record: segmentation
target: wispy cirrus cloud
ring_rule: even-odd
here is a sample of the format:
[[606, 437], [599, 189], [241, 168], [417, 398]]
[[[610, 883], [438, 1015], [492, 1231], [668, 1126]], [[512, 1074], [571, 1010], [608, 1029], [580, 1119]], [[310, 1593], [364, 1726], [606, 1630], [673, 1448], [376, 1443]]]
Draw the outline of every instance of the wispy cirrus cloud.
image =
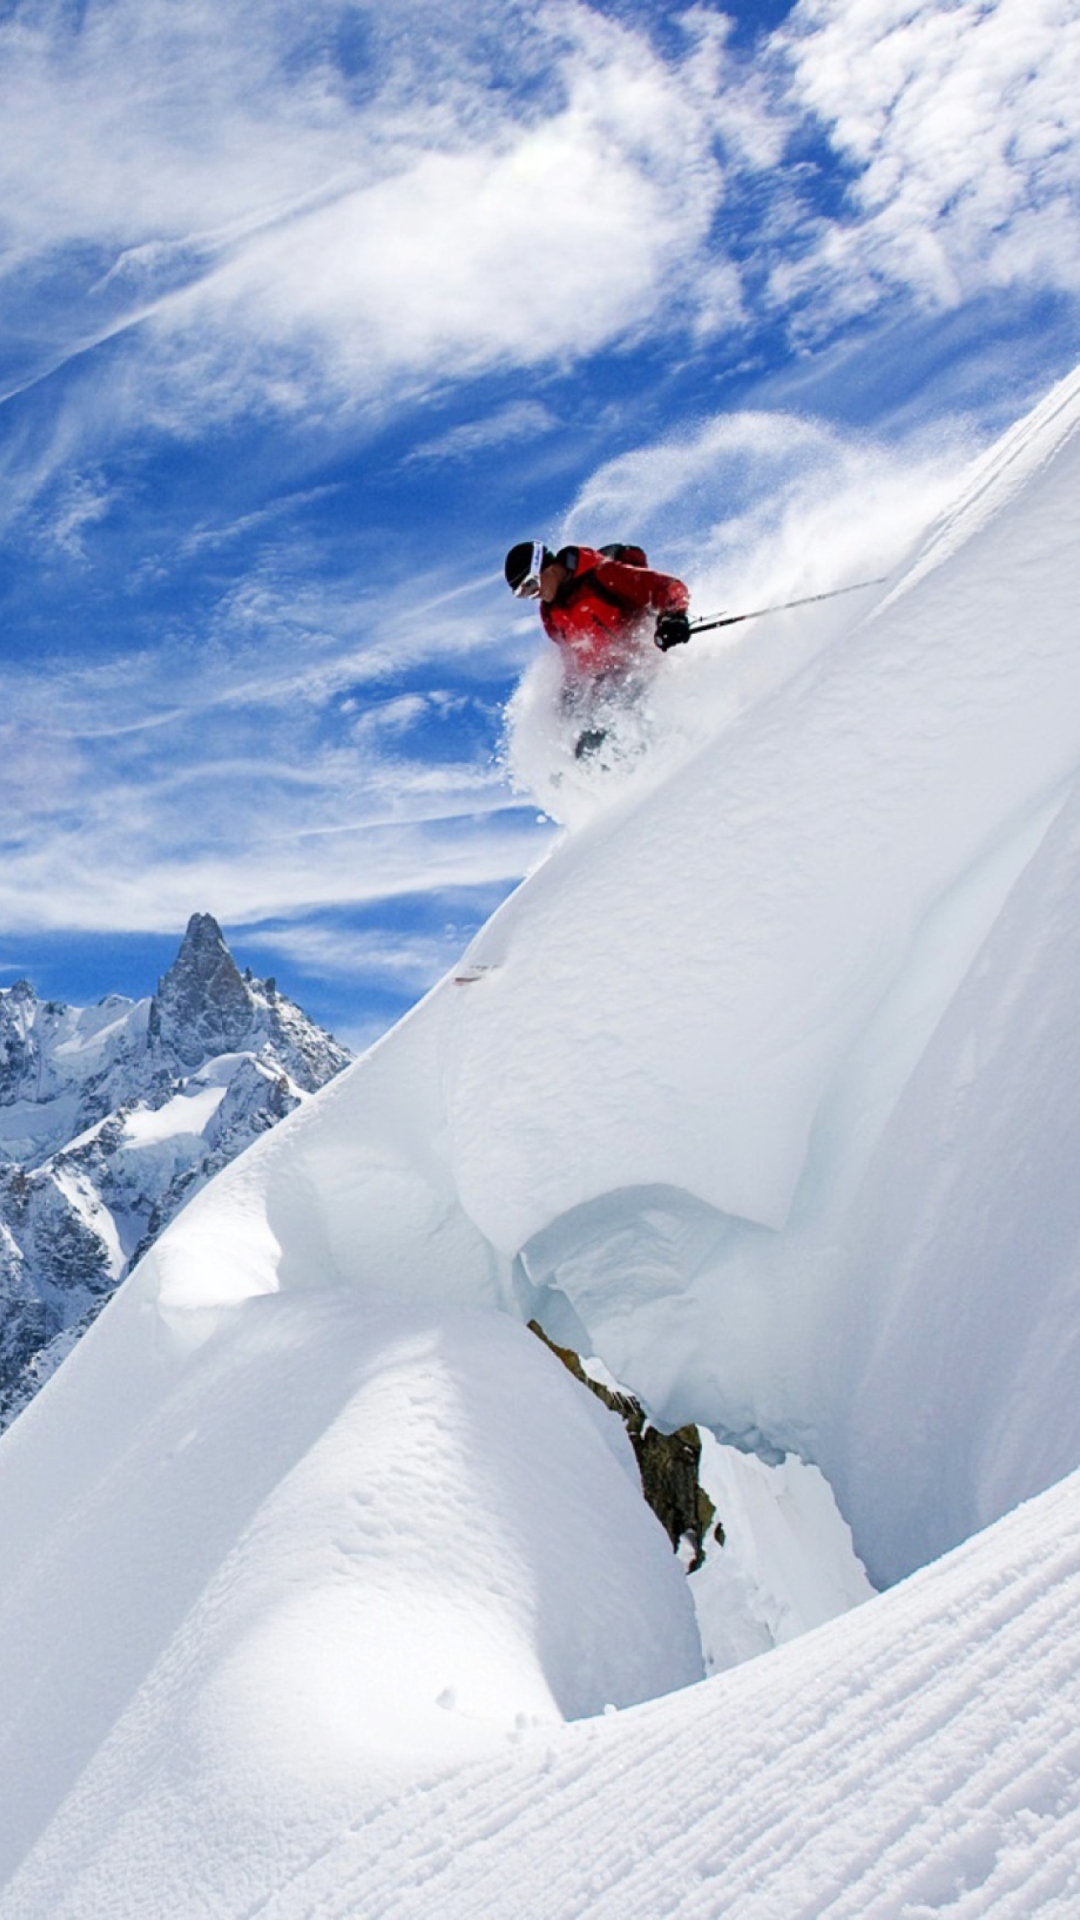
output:
[[[1, 910], [8, 926], [173, 926], [204, 906], [232, 924], [278, 918], [297, 932], [322, 908], [509, 883], [544, 835], [509, 795], [494, 759], [499, 703], [536, 643], [535, 619], [506, 603], [498, 562], [510, 539], [563, 517], [566, 535], [642, 538], [706, 598], [848, 577], [931, 509], [958, 457], [919, 437], [926, 418], [962, 415], [946, 355], [927, 352], [898, 400], [909, 314], [959, 313], [948, 351], [973, 367], [985, 301], [1002, 287], [1078, 290], [1077, 149], [1080, 133], [1075, 0], [800, 0], [776, 34], [733, 33], [721, 7], [668, 10], [632, 0], [213, 0], [13, 0], [0, 19], [0, 537], [5, 529]], [[857, 327], [864, 343], [852, 387], [878, 381], [909, 414], [892, 450], [827, 419]], [[970, 384], [970, 418], [1002, 391], [991, 341]], [[773, 391], [746, 397], [753, 368], [772, 373]]]
[[[982, 285], [1028, 277], [1076, 289], [1080, 49], [1073, 0], [915, 0], [803, 0], [755, 59], [730, 53], [723, 14], [701, 5], [682, 16], [682, 39], [654, 44], [650, 13], [549, 0], [533, 14], [512, 0], [471, 10], [413, 1], [394, 10], [336, 4], [173, 8], [163, 0], [92, 0], [77, 20], [61, 6], [21, 7], [0, 24], [0, 107], [7, 131], [0, 166], [9, 392], [92, 355], [93, 377], [18, 467], [10, 503], [74, 455], [142, 425], [185, 438], [215, 429], [245, 408], [307, 419], [372, 408], [380, 415], [498, 368], [555, 365], [652, 333], [749, 334], [763, 314], [787, 316], [796, 333], [816, 335], [903, 287], [917, 300], [949, 304]], [[820, 201], [823, 156], [808, 164], [806, 138], [822, 129], [849, 181], [839, 215]], [[443, 458], [482, 445], [461, 426]], [[104, 364], [97, 350], [112, 338], [124, 347]]]
[[59, 735], [45, 720], [16, 726], [0, 787], [4, 856], [0, 878], [0, 918], [11, 933], [29, 928], [144, 929], [181, 924], [201, 903], [235, 924], [448, 889], [506, 886], [528, 861], [532, 827], [495, 773], [457, 751], [432, 759], [419, 731], [431, 718], [427, 708], [414, 716], [412, 738], [406, 715], [380, 739], [369, 725], [354, 739], [346, 717], [334, 738], [319, 740], [315, 725], [301, 731], [282, 714], [231, 713], [227, 726], [181, 715], [159, 729], [108, 737]]
[[[550, 0], [533, 13], [515, 3], [448, 11], [416, 0], [393, 11], [326, 1], [312, 7], [93, 0], [77, 17], [59, 5], [19, 6], [0, 25], [0, 199], [11, 360], [27, 379], [117, 331], [134, 330], [160, 387], [156, 403], [176, 428], [200, 386], [206, 405], [305, 406], [319, 390], [370, 401], [392, 377], [420, 382], [593, 351], [644, 326], [746, 324], [764, 271], [773, 305], [808, 304], [819, 323], [840, 306], [873, 302], [884, 280], [946, 302], [974, 284], [1031, 273], [1075, 287], [1080, 29], [1072, 0], [905, 0], [802, 0], [756, 62], [729, 53], [723, 13], [701, 6], [683, 16], [682, 52], [656, 50], [649, 15]], [[851, 171], [843, 218], [814, 207], [802, 136], [813, 120]], [[753, 220], [740, 209], [752, 188]]]
[[253, 928], [246, 936], [245, 945], [274, 954], [295, 970], [323, 975], [334, 973], [347, 980], [366, 977], [374, 981], [396, 980], [406, 992], [421, 992], [458, 958], [462, 943], [460, 931], [451, 925], [441, 932], [362, 927], [325, 923]]
[[801, 267], [782, 267], [772, 290], [781, 303], [801, 292], [827, 314], [873, 307], [900, 285], [928, 303], [950, 306], [986, 286], [1035, 282], [1076, 292], [1080, 277], [1080, 14], [1073, 0], [918, 0], [917, 5], [885, 0], [801, 0], [774, 42], [774, 51], [790, 66], [792, 107], [817, 118], [851, 171], [845, 218], [825, 223]]
[[53, 656], [45, 673], [34, 661], [0, 666], [0, 698], [5, 716], [0, 764], [0, 917], [10, 930], [30, 926], [123, 929], [175, 924], [205, 901], [232, 923], [453, 887], [505, 886], [527, 862], [527, 823], [501, 777], [490, 746], [498, 726], [485, 680], [462, 670], [482, 642], [476, 615], [431, 587], [444, 612], [437, 620], [396, 608], [384, 588], [378, 609], [391, 637], [366, 645], [364, 601], [354, 582], [310, 584], [304, 594], [268, 577], [221, 604], [209, 629], [164, 646], [86, 659]]
[[[504, 56], [533, 82], [531, 95], [491, 89], [488, 62], [473, 68], [427, 7], [408, 10], [429, 29], [410, 50], [377, 29], [374, 10], [324, 5], [305, 15], [287, 7], [168, 8], [159, 0], [95, 0], [76, 27], [59, 7], [0, 24], [0, 106], [8, 132], [0, 176], [9, 299], [20, 316], [23, 382], [125, 329], [145, 365], [139, 398], [177, 430], [196, 401], [212, 413], [251, 403], [290, 410], [324, 400], [376, 399], [388, 378], [421, 382], [595, 349], [650, 319], [662, 287], [706, 236], [722, 186], [691, 64], [661, 59], [642, 36], [578, 4], [547, 5], [532, 19], [512, 4], [496, 10]], [[339, 51], [344, 21], [367, 27], [364, 87], [352, 85]], [[67, 313], [46, 296], [62, 280]], [[473, 18], [469, 42], [482, 43], [482, 20]]]
[[561, 423], [551, 409], [540, 401], [524, 400], [504, 406], [486, 418], [465, 422], [441, 435], [418, 444], [408, 456], [410, 462], [425, 461], [435, 463], [463, 461], [478, 453], [511, 447], [516, 443], [555, 432]]

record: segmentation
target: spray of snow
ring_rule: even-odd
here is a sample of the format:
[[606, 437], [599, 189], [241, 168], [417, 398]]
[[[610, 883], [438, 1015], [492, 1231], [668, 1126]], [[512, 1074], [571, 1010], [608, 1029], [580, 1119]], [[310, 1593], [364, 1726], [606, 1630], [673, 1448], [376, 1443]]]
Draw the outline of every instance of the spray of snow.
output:
[[[694, 619], [771, 607], [863, 581], [899, 577], [931, 524], [977, 483], [984, 462], [972, 463], [962, 431], [899, 448], [841, 437], [832, 427], [800, 415], [740, 413], [709, 419], [690, 442], [661, 443], [621, 457], [597, 471], [567, 515], [557, 542], [621, 537], [644, 541], [655, 564], [688, 580]], [[632, 793], [644, 796], [852, 629], [856, 617], [881, 596], [870, 590], [707, 633], [663, 657], [646, 651], [638, 697], [601, 708], [601, 723], [611, 730], [606, 750], [581, 762], [573, 757], [578, 727], [560, 709], [562, 679], [557, 650], [543, 643], [508, 707], [503, 759], [514, 788], [537, 799], [548, 816], [573, 830]]]

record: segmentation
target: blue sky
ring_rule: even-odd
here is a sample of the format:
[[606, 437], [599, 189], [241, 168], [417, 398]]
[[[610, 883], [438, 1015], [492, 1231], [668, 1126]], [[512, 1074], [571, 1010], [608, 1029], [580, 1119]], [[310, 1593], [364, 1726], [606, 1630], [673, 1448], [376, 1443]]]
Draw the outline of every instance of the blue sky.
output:
[[0, 7], [0, 619], [0, 985], [27, 973], [42, 992], [80, 1002], [154, 984], [192, 911], [214, 912], [238, 955], [355, 1043], [376, 1031], [433, 981], [551, 838], [536, 802], [508, 782], [500, 746], [504, 703], [539, 646], [534, 615], [504, 592], [501, 555], [524, 536], [644, 539], [654, 560], [687, 577], [698, 609], [822, 587], [877, 567], [947, 493], [959, 467], [1076, 360], [1080, 343], [1080, 3], [1068, 0], [808, 0], [716, 7], [399, 0], [394, 6], [234, 0], [5, 0]]

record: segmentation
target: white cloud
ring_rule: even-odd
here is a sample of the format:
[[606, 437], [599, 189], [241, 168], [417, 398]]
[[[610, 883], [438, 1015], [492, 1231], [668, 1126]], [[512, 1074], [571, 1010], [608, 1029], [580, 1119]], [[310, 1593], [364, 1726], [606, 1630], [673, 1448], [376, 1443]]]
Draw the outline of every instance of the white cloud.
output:
[[44, 545], [55, 549], [71, 558], [82, 558], [86, 549], [86, 531], [106, 518], [114, 504], [113, 491], [98, 474], [74, 472], [65, 477], [47, 515], [38, 517], [39, 537]]
[[[447, 886], [502, 884], [516, 877], [531, 856], [522, 822], [500, 774], [471, 740], [487, 728], [486, 709], [466, 685], [371, 699], [373, 668], [361, 653], [368, 691], [361, 706], [352, 695], [358, 677], [350, 648], [332, 633], [275, 632], [264, 642], [261, 610], [248, 646], [210, 643], [178, 658], [175, 648], [93, 664], [53, 660], [48, 676], [6, 667], [0, 676], [0, 700], [5, 717], [0, 748], [0, 923], [14, 930], [45, 926], [105, 929], [169, 925], [206, 901], [226, 920], [257, 919]], [[468, 710], [466, 731], [440, 734], [439, 757], [431, 758], [430, 730]], [[385, 665], [399, 670], [403, 656], [394, 646]], [[432, 627], [425, 637], [434, 656], [441, 636]]]
[[[146, 420], [184, 435], [247, 406], [309, 416], [318, 408], [392, 408], [437, 386], [500, 367], [554, 364], [684, 322], [704, 335], [752, 324], [756, 289], [810, 333], [877, 304], [898, 283], [945, 305], [982, 286], [1030, 280], [1078, 288], [1076, 201], [1080, 28], [1075, 0], [802, 0], [755, 66], [729, 52], [723, 14], [699, 5], [682, 14], [683, 53], [661, 57], [643, 31], [574, 0], [545, 0], [533, 11], [513, 0], [399, 0], [394, 8], [245, 0], [92, 0], [80, 19], [46, 0], [0, 21], [0, 219], [9, 310], [26, 316], [13, 386], [45, 375], [94, 342], [127, 330], [126, 350], [77, 401], [90, 437]], [[802, 160], [785, 158], [785, 143], [815, 114], [853, 171], [848, 215], [823, 218]], [[77, 453], [71, 427], [30, 463], [46, 474]], [[345, 29], [370, 41], [356, 72], [333, 53]], [[463, 429], [433, 458], [498, 444]], [[32, 485], [24, 454], [6, 501]], [[43, 309], [37, 291], [64, 287]]]
[[408, 693], [360, 707], [359, 701], [352, 697], [344, 703], [346, 712], [355, 712], [356, 717], [351, 726], [352, 738], [357, 740], [406, 734], [425, 718], [432, 709], [426, 694]]
[[[481, 792], [437, 795], [429, 782], [427, 809], [405, 807], [400, 818], [374, 819], [362, 803], [348, 820], [340, 795], [312, 792], [310, 808], [284, 805], [284, 787], [257, 783], [254, 769], [235, 768], [232, 781], [221, 768], [203, 791], [188, 789], [189, 810], [161, 804], [167, 796], [136, 782], [113, 781], [99, 803], [79, 806], [78, 817], [37, 815], [33, 829], [6, 843], [0, 879], [0, 917], [10, 934], [34, 930], [153, 930], [182, 923], [192, 910], [207, 907], [232, 925], [453, 889], [495, 888], [515, 881], [536, 851], [535, 831], [504, 797], [501, 811], [485, 811]], [[336, 825], [326, 824], [333, 810], [341, 815]]]
[[16, 676], [5, 674], [1, 687], [7, 717], [0, 724], [0, 841], [9, 845], [33, 838], [38, 820], [78, 803], [82, 780], [85, 774], [85, 753], [76, 741], [57, 738], [53, 730], [39, 721], [34, 712], [36, 700], [27, 702], [13, 695]]
[[42, 250], [76, 240], [127, 249], [115, 270], [135, 287], [197, 261], [198, 256], [325, 185], [341, 162], [345, 104], [310, 84], [287, 85], [282, 64], [296, 31], [286, 8], [190, 0], [180, 9], [164, 0], [93, 0], [77, 14], [60, 4], [14, 9], [0, 28], [0, 90], [6, 134], [0, 166], [4, 233], [16, 266]]
[[[677, 76], [627, 31], [599, 25], [586, 9], [561, 11], [559, 75], [566, 99], [558, 110], [525, 122], [493, 111], [479, 140], [473, 133], [415, 151], [392, 173], [358, 181], [330, 199], [250, 238], [189, 290], [162, 304], [154, 325], [168, 334], [208, 328], [245, 340], [257, 356], [261, 342], [312, 356], [335, 385], [355, 398], [380, 394], [390, 380], [429, 381], [505, 364], [532, 365], [611, 344], [650, 319], [664, 290], [682, 283], [685, 267], [704, 243], [722, 186], [700, 119], [682, 96]], [[288, 357], [279, 362], [280, 395], [288, 402]]]
[[440, 935], [418, 933], [398, 928], [374, 929], [313, 924], [254, 929], [245, 936], [245, 948], [268, 950], [293, 970], [351, 981], [393, 982], [399, 989], [413, 993], [425, 990], [447, 969], [464, 945], [463, 937], [451, 927]]
[[280, 496], [264, 509], [223, 522], [198, 524], [183, 539], [180, 550], [186, 557], [208, 550], [220, 550], [256, 531], [263, 531], [285, 521], [298, 510], [332, 497], [338, 490], [337, 485], [330, 484]]
[[[704, 243], [723, 183], [711, 153], [706, 75], [691, 47], [683, 69], [662, 60], [643, 35], [566, 0], [526, 13], [509, 0], [493, 14], [512, 69], [516, 47], [533, 85], [525, 94], [492, 89], [482, 60], [473, 73], [436, 7], [411, 7], [413, 25], [428, 28], [409, 60], [398, 43], [373, 62], [357, 98], [331, 64], [298, 58], [319, 25], [329, 33], [337, 7], [169, 6], [162, 0], [97, 0], [76, 30], [60, 8], [41, 7], [30, 29], [18, 15], [0, 25], [0, 109], [6, 128], [0, 164], [0, 219], [10, 297], [20, 299], [44, 276], [66, 274], [67, 313], [50, 304], [49, 333], [24, 355], [30, 380], [125, 327], [140, 370], [129, 396], [131, 413], [178, 429], [248, 404], [299, 411], [315, 404], [374, 403], [499, 364], [538, 364], [620, 340], [668, 306]], [[111, 377], [113, 407], [125, 397], [122, 378]]]
[[520, 441], [530, 440], [556, 430], [560, 423], [549, 408], [537, 401], [525, 400], [507, 405], [486, 418], [464, 423], [415, 447], [408, 457], [410, 462], [428, 461], [437, 462], [463, 460], [480, 451], [488, 451]]
[[948, 306], [984, 286], [1031, 281], [1076, 291], [1080, 286], [1080, 10], [1072, 0], [822, 0], [801, 0], [775, 42], [792, 64], [794, 102], [818, 116], [853, 169], [851, 221], [831, 227], [793, 282], [790, 272], [775, 284], [781, 301], [828, 278], [828, 304], [857, 310], [881, 299], [883, 285], [905, 284], [930, 303]]

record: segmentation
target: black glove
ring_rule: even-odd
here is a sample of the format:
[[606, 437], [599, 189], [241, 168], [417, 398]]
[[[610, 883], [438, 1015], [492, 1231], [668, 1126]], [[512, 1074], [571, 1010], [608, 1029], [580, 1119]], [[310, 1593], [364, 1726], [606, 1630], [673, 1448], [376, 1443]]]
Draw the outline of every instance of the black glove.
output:
[[661, 612], [657, 620], [654, 635], [655, 645], [663, 652], [675, 646], [687, 643], [691, 636], [690, 620], [686, 612], [679, 610]]

